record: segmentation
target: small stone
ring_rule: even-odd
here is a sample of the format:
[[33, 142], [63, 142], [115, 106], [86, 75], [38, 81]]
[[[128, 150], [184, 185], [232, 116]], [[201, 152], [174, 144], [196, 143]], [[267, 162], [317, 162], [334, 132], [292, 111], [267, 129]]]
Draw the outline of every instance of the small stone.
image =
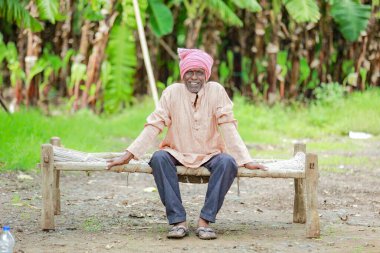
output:
[[346, 210], [339, 210], [338, 214], [339, 218], [343, 221], [347, 221], [348, 219], [348, 215]]
[[109, 244], [108, 244], [104, 247], [108, 250], [111, 249], [113, 246]]
[[327, 245], [330, 246], [334, 246], [335, 244], [335, 242], [328, 242]]

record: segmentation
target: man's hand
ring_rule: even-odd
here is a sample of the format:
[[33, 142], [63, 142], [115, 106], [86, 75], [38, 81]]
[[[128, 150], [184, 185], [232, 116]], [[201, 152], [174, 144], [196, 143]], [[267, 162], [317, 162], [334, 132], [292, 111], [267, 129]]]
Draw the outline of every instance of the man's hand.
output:
[[247, 163], [243, 166], [246, 168], [252, 170], [262, 170], [266, 171], [267, 169], [268, 168], [264, 166], [264, 165], [252, 162], [248, 162], [250, 163]]
[[130, 160], [134, 157], [133, 154], [128, 151], [125, 151], [127, 152], [123, 155], [119, 157], [108, 160], [107, 161], [107, 168], [109, 171], [112, 167], [116, 166], [125, 165], [123, 164], [128, 164]]

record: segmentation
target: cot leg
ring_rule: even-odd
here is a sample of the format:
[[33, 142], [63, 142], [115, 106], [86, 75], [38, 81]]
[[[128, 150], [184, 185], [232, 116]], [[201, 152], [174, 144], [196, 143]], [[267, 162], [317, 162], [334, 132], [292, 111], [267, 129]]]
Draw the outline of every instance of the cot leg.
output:
[[42, 185], [42, 205], [41, 222], [41, 226], [42, 230], [52, 230], [55, 228], [54, 223], [54, 201], [53, 194], [55, 185], [54, 178], [54, 169], [53, 164], [54, 160], [53, 153], [53, 146], [50, 144], [43, 144], [41, 152], [41, 163]]
[[[305, 180], [301, 178], [299, 179], [294, 179], [295, 197], [294, 196], [293, 222], [296, 223], [300, 223], [304, 224], [306, 221], [305, 197]], [[297, 152], [301, 152], [306, 153], [306, 145], [301, 143], [298, 143], [294, 145], [294, 154], [295, 156]]]
[[318, 159], [317, 155], [313, 154], [306, 154], [306, 164], [305, 168], [306, 184], [307, 207], [306, 214], [306, 238], [318, 238], [320, 235], [320, 227], [319, 216], [317, 208], [318, 208], [317, 189], [319, 175], [318, 166]]
[[[54, 214], [56, 215], [60, 215], [61, 211], [60, 191], [60, 171], [58, 170], [54, 170], [54, 182], [55, 182], [53, 194], [54, 204]], [[60, 147], [61, 145], [61, 141], [59, 137], [53, 137], [50, 139], [50, 143], [54, 146], [56, 146]]]
[[294, 223], [300, 223], [304, 224], [306, 222], [306, 218], [305, 201], [304, 202], [305, 196], [304, 192], [305, 184], [304, 179], [299, 178], [301, 179], [294, 179], [295, 193], [294, 201], [293, 220]]

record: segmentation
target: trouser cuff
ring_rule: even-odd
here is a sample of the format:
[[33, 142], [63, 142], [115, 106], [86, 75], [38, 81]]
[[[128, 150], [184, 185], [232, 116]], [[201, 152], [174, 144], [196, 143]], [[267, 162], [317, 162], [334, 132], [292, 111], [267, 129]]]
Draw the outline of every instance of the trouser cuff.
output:
[[178, 216], [180, 217], [168, 218], [168, 220], [170, 225], [171, 225], [182, 222], [186, 221], [186, 216]]
[[215, 223], [215, 217], [201, 213], [200, 215], [200, 219], [201, 218], [212, 223]]

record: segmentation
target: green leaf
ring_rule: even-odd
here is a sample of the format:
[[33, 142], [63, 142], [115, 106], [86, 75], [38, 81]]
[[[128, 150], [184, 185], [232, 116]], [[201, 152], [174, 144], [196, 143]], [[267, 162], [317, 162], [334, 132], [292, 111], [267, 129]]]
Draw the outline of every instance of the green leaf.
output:
[[44, 58], [39, 58], [41, 59], [38, 59], [36, 63], [35, 63], [31, 69], [29, 75], [28, 73], [27, 79], [26, 81], [29, 86], [30, 81], [37, 75], [37, 74], [42, 73], [49, 64]]
[[4, 18], [7, 22], [14, 24], [15, 23], [18, 27], [23, 28], [29, 28], [34, 32], [38, 32], [42, 30], [43, 28], [39, 21], [30, 15], [30, 14], [19, 1], [11, 0], [0, 0], [0, 17]]
[[364, 5], [352, 0], [342, 0], [338, 1], [334, 1], [331, 10], [331, 15], [336, 23], [337, 23], [340, 31], [346, 40], [351, 41], [351, 42], [356, 41], [359, 37], [361, 32], [365, 30], [367, 26], [371, 13], [371, 6], [367, 5]]
[[298, 82], [301, 83], [309, 77], [311, 71], [307, 61], [306, 58], [302, 57], [300, 60], [300, 74]]
[[80, 82], [81, 80], [85, 80], [86, 76], [86, 65], [81, 63], [76, 63], [74, 62], [71, 67], [71, 74], [69, 84], [69, 88], [75, 87], [74, 86], [75, 84]]
[[[133, 87], [135, 79], [137, 60], [135, 39], [133, 35], [133, 30], [129, 24], [119, 22], [114, 25], [111, 31], [109, 40], [106, 51], [107, 55], [107, 60], [110, 65], [103, 68], [101, 77], [105, 89], [104, 96], [104, 105], [106, 112], [112, 113], [118, 111], [125, 102], [131, 102], [133, 95]], [[119, 56], [123, 54], [123, 58]]]
[[302, 22], [317, 22], [320, 18], [320, 14], [318, 6], [315, 0], [283, 0], [287, 10], [292, 18], [297, 22], [301, 23]]
[[288, 52], [285, 50], [281, 51], [279, 51], [277, 55], [277, 63], [281, 68], [281, 76], [285, 78], [286, 75], [288, 71], [287, 63], [288, 63], [287, 59], [288, 55]]
[[59, 17], [59, 4], [58, 0], [38, 0], [37, 2], [37, 6], [40, 18], [43, 20], [47, 20], [54, 24], [58, 20], [55, 18]]
[[148, 12], [150, 16], [150, 25], [154, 34], [158, 37], [171, 33], [173, 30], [173, 16], [169, 8], [160, 0], [148, 0], [149, 5], [148, 10]]
[[95, 12], [91, 6], [86, 6], [83, 13], [83, 17], [87, 20], [96, 22], [104, 19], [104, 17], [100, 12], [96, 11]]
[[229, 25], [241, 27], [243, 26], [243, 23], [233, 10], [221, 0], [206, 0], [207, 5], [209, 10], [214, 13], [223, 21], [227, 24]]
[[252, 12], [258, 12], [262, 10], [261, 6], [260, 5], [257, 1], [258, 0], [232, 0], [233, 3], [237, 6], [242, 9], [246, 9]]
[[[0, 41], [0, 64], [1, 64], [6, 56], [7, 51], [7, 47], [5, 43], [3, 41], [2, 36], [1, 36]], [[1, 33], [0, 34], [1, 35]]]

